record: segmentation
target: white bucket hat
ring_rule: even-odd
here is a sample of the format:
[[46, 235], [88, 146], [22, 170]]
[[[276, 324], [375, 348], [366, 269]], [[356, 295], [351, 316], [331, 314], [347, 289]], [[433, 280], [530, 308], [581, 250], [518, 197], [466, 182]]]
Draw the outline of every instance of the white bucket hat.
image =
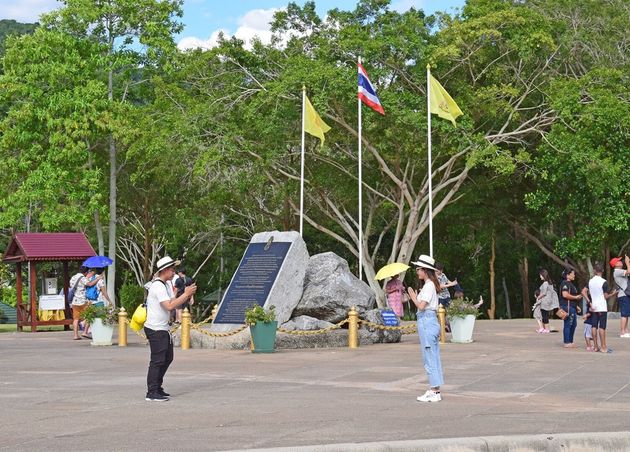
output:
[[435, 265], [435, 261], [432, 257], [423, 254], [419, 256], [417, 261], [411, 263], [416, 266], [419, 267], [423, 268], [427, 268], [435, 271], [436, 270]]
[[173, 260], [170, 256], [166, 256], [161, 259], [157, 261], [157, 272], [161, 272], [160, 271], [170, 267], [173, 266], [179, 265], [181, 262], [178, 260]]

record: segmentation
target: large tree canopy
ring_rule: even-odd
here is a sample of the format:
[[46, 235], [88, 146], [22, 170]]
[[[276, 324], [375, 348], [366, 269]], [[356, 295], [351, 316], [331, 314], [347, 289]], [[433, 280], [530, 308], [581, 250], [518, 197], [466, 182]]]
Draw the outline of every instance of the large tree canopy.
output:
[[[273, 18], [271, 44], [222, 38], [214, 49], [176, 52], [172, 35], [179, 30], [180, 2], [149, 0], [67, 0], [62, 8], [43, 18], [41, 28], [31, 36], [9, 39], [0, 82], [0, 146], [5, 184], [0, 191], [0, 223], [2, 227], [41, 230], [81, 228], [96, 236], [102, 251], [106, 229], [110, 254], [118, 252], [126, 272], [139, 282], [149, 276], [156, 253], [165, 251], [200, 263], [221, 244], [230, 268], [237, 264], [244, 243], [258, 230], [298, 228], [302, 86], [330, 129], [323, 147], [309, 136], [306, 145], [305, 239], [311, 253], [335, 250], [357, 271], [359, 249], [363, 250], [365, 279], [384, 302], [382, 291], [373, 277], [378, 267], [392, 261], [406, 262], [428, 250], [428, 200], [426, 85], [426, 64], [464, 111], [456, 124], [433, 117], [433, 207], [436, 257], [469, 277], [468, 286], [481, 293], [488, 290], [487, 271], [506, 279], [505, 291], [516, 291], [527, 315], [529, 267], [571, 265], [585, 276], [592, 259], [600, 260], [627, 247], [630, 206], [626, 181], [629, 146], [628, 40], [629, 8], [626, 1], [531, 0], [526, 2], [469, 0], [460, 12], [427, 16], [420, 10], [395, 11], [388, 0], [363, 0], [351, 11], [333, 9], [320, 18], [313, 2], [291, 3]], [[386, 116], [363, 109], [363, 242], [358, 240], [357, 59], [361, 57], [386, 111]], [[205, 277], [217, 285], [217, 261], [211, 260]], [[522, 277], [514, 280], [509, 271], [517, 266]]]

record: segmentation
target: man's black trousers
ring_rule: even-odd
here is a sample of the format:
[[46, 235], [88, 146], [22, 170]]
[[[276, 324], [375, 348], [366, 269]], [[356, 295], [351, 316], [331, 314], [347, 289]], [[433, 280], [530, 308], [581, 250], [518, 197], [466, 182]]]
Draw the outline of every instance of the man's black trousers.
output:
[[144, 330], [150, 346], [151, 353], [149, 367], [147, 377], [147, 390], [148, 394], [154, 394], [160, 389], [162, 389], [163, 379], [166, 372], [173, 359], [173, 345], [171, 336], [168, 331], [158, 330], [153, 330], [145, 327]]

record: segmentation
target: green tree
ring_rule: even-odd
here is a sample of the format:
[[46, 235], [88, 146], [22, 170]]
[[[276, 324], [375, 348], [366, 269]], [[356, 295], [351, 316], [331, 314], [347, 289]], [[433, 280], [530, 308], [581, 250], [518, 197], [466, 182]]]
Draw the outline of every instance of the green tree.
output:
[[1, 124], [2, 133], [0, 147], [3, 157], [3, 184], [1, 190], [0, 226], [7, 228], [22, 227], [27, 230], [62, 230], [66, 228], [85, 227], [90, 220], [90, 211], [97, 209], [101, 198], [95, 183], [100, 178], [100, 171], [88, 164], [89, 154], [99, 142], [99, 137], [111, 131], [112, 124], [103, 119], [113, 114], [106, 96], [106, 86], [98, 77], [101, 61], [99, 45], [91, 41], [79, 40], [60, 32], [52, 32], [39, 28], [34, 34], [9, 38], [4, 63], [4, 73], [0, 78], [0, 94], [4, 103], [10, 106]]
[[529, 207], [542, 217], [552, 228], [546, 235], [554, 241], [553, 252], [587, 275], [586, 262], [590, 256], [604, 256], [602, 251], [611, 238], [617, 233], [630, 230], [630, 188], [627, 183], [627, 163], [630, 156], [630, 140], [627, 126], [630, 122], [630, 92], [627, 87], [630, 80], [628, 74], [616, 69], [593, 69], [578, 80], [559, 79], [554, 85], [554, 106], [562, 118], [548, 134], [546, 143], [540, 147], [535, 163], [542, 170], [534, 174], [538, 188], [526, 198]]
[[[43, 26], [50, 29], [60, 30], [82, 40], [97, 42], [100, 46], [101, 64], [100, 68], [105, 76], [107, 87], [105, 99], [112, 103], [121, 105], [143, 101], [142, 96], [137, 93], [149, 79], [148, 74], [168, 61], [168, 57], [175, 49], [173, 34], [181, 30], [181, 26], [176, 19], [182, 15], [181, 1], [135, 0], [64, 0], [62, 8], [42, 17]], [[108, 253], [115, 262], [108, 269], [108, 291], [110, 298], [114, 296], [117, 242], [117, 179], [121, 164], [120, 152], [125, 150], [125, 138], [130, 134], [120, 129], [121, 135], [110, 133], [107, 137], [107, 144], [109, 175], [109, 196]], [[103, 233], [97, 209], [95, 212], [95, 221], [100, 253], [104, 251]]]
[[[431, 32], [437, 20], [413, 9], [401, 14], [390, 10], [388, 1], [361, 1], [354, 11], [331, 10], [323, 20], [316, 15], [312, 1], [300, 7], [292, 3], [274, 21], [275, 44], [265, 46], [259, 42], [247, 51], [238, 40], [223, 41], [219, 48], [206, 52], [192, 52], [184, 63], [187, 77], [176, 86], [167, 87], [162, 95], [187, 116], [196, 144], [184, 146], [191, 158], [210, 166], [214, 172], [236, 174], [228, 182], [215, 180], [214, 188], [234, 193], [232, 206], [254, 222], [258, 211], [282, 226], [296, 226], [299, 172], [301, 86], [305, 84], [316, 109], [333, 125], [322, 151], [315, 140], [309, 141], [307, 152], [306, 200], [307, 244], [319, 243], [323, 233], [351, 258], [363, 247], [365, 278], [376, 292], [383, 294], [373, 278], [377, 267], [389, 261], [408, 262], [428, 225], [426, 153], [425, 73], [427, 61], [437, 63], [435, 74], [456, 98], [465, 113], [456, 129], [447, 121], [434, 120], [434, 215], [438, 215], [454, 200], [475, 165], [509, 174], [528, 156], [521, 143], [553, 122], [553, 113], [537, 107], [541, 92], [535, 86], [535, 78], [544, 72], [545, 56], [531, 48], [533, 43], [523, 37], [523, 27], [538, 28], [545, 22], [540, 15], [516, 6], [492, 19], [440, 18], [445, 29], [436, 35]], [[365, 212], [364, 241], [359, 245], [357, 230], [357, 160], [356, 59], [362, 55], [386, 111], [386, 117], [378, 117], [366, 109], [363, 123]], [[522, 65], [536, 69], [523, 87], [506, 86], [526, 70], [514, 68], [506, 53], [521, 53]], [[487, 80], [488, 88], [468, 86], [472, 77], [478, 85]], [[468, 48], [473, 43], [485, 50], [478, 55]], [[482, 34], [494, 32], [494, 41], [481, 38]], [[546, 27], [541, 34], [547, 44], [550, 40]], [[455, 62], [468, 59], [468, 67]], [[495, 82], [504, 84], [493, 90]]]
[[0, 56], [4, 54], [5, 46], [4, 42], [8, 36], [18, 36], [24, 34], [32, 34], [38, 25], [38, 24], [25, 23], [21, 23], [14, 20], [4, 19], [0, 19]]

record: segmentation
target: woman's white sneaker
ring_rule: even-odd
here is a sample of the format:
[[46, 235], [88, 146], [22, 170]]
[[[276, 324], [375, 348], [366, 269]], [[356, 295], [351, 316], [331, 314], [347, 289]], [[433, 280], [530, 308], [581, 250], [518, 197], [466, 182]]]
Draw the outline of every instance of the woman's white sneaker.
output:
[[443, 399], [441, 399], [441, 395], [439, 392], [435, 392], [431, 390], [428, 390], [424, 395], [417, 397], [417, 401], [422, 402], [439, 402]]

